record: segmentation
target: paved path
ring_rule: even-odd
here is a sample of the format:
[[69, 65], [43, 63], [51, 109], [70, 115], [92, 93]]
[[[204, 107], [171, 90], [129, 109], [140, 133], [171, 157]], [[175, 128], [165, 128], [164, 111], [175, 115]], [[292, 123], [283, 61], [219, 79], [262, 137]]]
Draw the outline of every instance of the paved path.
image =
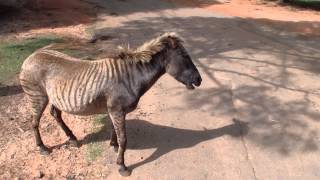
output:
[[[128, 123], [129, 149], [126, 153], [126, 163], [135, 169], [130, 179], [241, 179], [260, 179], [264, 180], [277, 179], [320, 179], [319, 151], [320, 139], [319, 131], [320, 109], [320, 38], [314, 38], [298, 36], [252, 20], [224, 16], [198, 8], [178, 6], [168, 1], [136, 0], [126, 1], [110, 0], [98, 3], [105, 8], [99, 16], [100, 20], [92, 26], [96, 33], [115, 36], [113, 43], [123, 44], [129, 42], [131, 46], [136, 46], [162, 32], [175, 31], [185, 38], [187, 48], [192, 56], [204, 79], [202, 87], [194, 91], [189, 91], [169, 76], [163, 77], [142, 100], [138, 110], [130, 115]], [[116, 170], [108, 178], [113, 179], [120, 178]], [[279, 24], [291, 23], [278, 21]]]

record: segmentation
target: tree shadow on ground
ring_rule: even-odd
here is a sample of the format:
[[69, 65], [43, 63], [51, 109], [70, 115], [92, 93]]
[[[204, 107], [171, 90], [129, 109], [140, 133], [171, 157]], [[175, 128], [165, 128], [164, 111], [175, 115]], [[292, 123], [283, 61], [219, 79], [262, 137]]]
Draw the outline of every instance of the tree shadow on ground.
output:
[[[213, 115], [227, 115], [234, 111], [233, 107], [229, 104], [226, 103], [226, 99], [233, 99], [233, 102], [240, 103], [236, 108], [236, 113], [240, 116], [242, 121], [249, 122], [248, 126], [250, 130], [246, 138], [252, 142], [285, 156], [288, 156], [296, 152], [310, 152], [317, 151], [319, 147], [317, 138], [318, 134], [316, 128], [310, 127], [310, 123], [319, 123], [320, 117], [320, 113], [317, 111], [311, 108], [312, 104], [309, 100], [292, 100], [284, 101], [271, 94], [275, 90], [271, 86], [255, 85], [242, 85], [234, 89], [222, 88], [214, 88], [200, 89], [184, 97], [187, 105], [184, 107], [177, 107], [176, 110], [186, 111], [189, 109], [205, 109]], [[219, 100], [213, 103], [214, 99], [218, 99]]]
[[53, 1], [48, 1], [44, 2], [49, 4], [47, 5], [43, 5], [37, 9], [19, 8], [14, 8], [4, 11], [0, 12], [0, 21], [2, 26], [0, 28], [0, 35], [5, 35], [9, 34], [14, 33], [26, 32], [30, 30], [35, 30], [43, 28], [52, 28], [65, 27], [75, 25], [89, 23], [96, 19], [95, 18], [94, 8], [87, 6], [82, 2], [77, 3], [72, 0], [72, 4], [71, 1], [61, 1], [57, 2]]
[[[186, 106], [179, 109], [185, 110], [205, 107], [211, 115], [232, 113], [235, 109], [229, 101], [238, 101], [241, 105], [236, 107], [237, 113], [243, 114], [242, 120], [250, 123], [250, 131], [246, 137], [249, 140], [268, 149], [287, 156], [295, 152], [302, 152], [315, 151], [319, 148], [317, 144], [317, 131], [309, 123], [317, 123], [320, 118], [320, 113], [314, 109], [313, 96], [319, 97], [319, 92], [317, 88], [308, 88], [300, 85], [301, 81], [296, 83], [296, 71], [301, 71], [314, 81], [319, 80], [320, 67], [319, 38], [307, 39], [277, 31], [268, 26], [258, 26], [249, 19], [242, 19], [207, 17], [194, 16], [186, 18], [180, 17], [165, 18], [161, 17], [146, 18], [142, 20], [125, 22], [121, 27], [97, 29], [101, 32], [107, 32], [116, 38], [105, 44], [122, 44], [127, 41], [134, 47], [153, 37], [160, 32], [176, 31], [185, 37], [186, 46], [203, 75], [207, 76], [205, 84], [214, 84], [215, 88], [201, 88], [194, 91], [192, 95], [185, 96]], [[285, 101], [272, 93], [277, 91], [284, 91], [288, 93], [295, 93], [304, 97]], [[225, 86], [223, 81], [215, 74], [222, 73], [235, 81], [236, 87]], [[262, 67], [271, 67], [273, 73], [251, 73], [246, 69], [258, 69]], [[83, 143], [100, 138], [101, 133], [97, 137], [93, 134], [83, 139]], [[19, 92], [18, 87], [12, 87], [18, 90], [10, 92], [2, 88], [2, 95]], [[244, 78], [253, 81], [254, 85], [246, 82], [240, 83], [236, 81]], [[299, 24], [300, 22], [294, 23], [278, 21], [274, 21], [273, 24]], [[246, 56], [235, 54], [226, 54], [226, 52], [233, 52], [240, 50]], [[258, 52], [266, 57], [258, 58], [254, 55]], [[218, 96], [219, 101], [213, 103], [213, 99]], [[255, 67], [248, 68], [253, 63]], [[140, 31], [142, 26], [145, 31]], [[268, 58], [272, 56], [272, 61]], [[246, 68], [238, 68], [242, 66]]]
[[[151, 155], [142, 161], [137, 163], [129, 166], [133, 169], [142, 165], [153, 161], [157, 159], [163, 155], [177, 149], [189, 148], [194, 146], [202, 142], [215, 139], [225, 135], [229, 135], [233, 137], [240, 137], [246, 135], [248, 132], [248, 127], [247, 123], [234, 119], [232, 124], [222, 127], [214, 129], [196, 130], [182, 129], [166, 126], [154, 124], [144, 120], [135, 119], [131, 119], [126, 121], [127, 135], [128, 139], [128, 143], [127, 145], [128, 149], [147, 149], [156, 148], [156, 151]], [[104, 141], [110, 138], [110, 120], [106, 120], [104, 125], [101, 130], [95, 133], [90, 134], [86, 136], [81, 140], [81, 144], [88, 144], [88, 143]]]
[[[304, 75], [315, 82], [319, 82], [320, 65], [319, 38], [315, 37], [311, 39], [277, 30], [267, 25], [257, 25], [250, 19], [221, 18], [193, 16], [194, 17], [160, 17], [144, 18], [123, 23], [120, 27], [99, 29], [98, 31], [105, 32], [118, 39], [114, 39], [108, 43], [121, 44], [130, 43], [134, 47], [162, 32], [171, 31], [176, 31], [185, 37], [186, 45], [200, 70], [207, 78], [204, 83], [214, 85], [215, 88], [201, 88], [193, 92], [192, 96], [184, 96], [187, 106], [183, 110], [205, 106], [210, 113], [231, 113], [228, 109], [231, 105], [226, 103], [230, 100], [241, 103], [236, 109], [237, 113], [241, 114], [242, 120], [247, 122], [250, 130], [245, 137], [251, 142], [262, 146], [266, 149], [277, 152], [285, 156], [295, 152], [302, 152], [315, 151], [319, 149], [317, 142], [318, 132], [309, 124], [318, 122], [320, 118], [320, 113], [313, 108], [314, 104], [312, 97], [319, 97], [318, 86], [314, 83], [315, 88], [305, 87], [301, 81], [295, 81], [298, 75]], [[157, 147], [157, 151], [147, 159], [133, 166], [136, 167], [144, 163], [152, 161], [173, 149], [190, 147], [200, 142], [226, 134], [232, 134], [229, 126], [213, 130], [209, 134], [204, 131], [187, 130], [167, 127], [160, 126], [139, 120], [129, 120], [128, 125], [129, 143], [129, 148], [138, 149]], [[94, 141], [104, 141], [109, 137], [107, 126], [100, 131], [87, 136], [82, 140], [83, 144]], [[278, 90], [304, 97], [284, 101], [279, 95], [274, 95]], [[236, 86], [227, 88], [219, 77], [218, 73], [223, 74], [233, 80]], [[176, 139], [168, 144], [156, 134], [164, 134], [168, 133]], [[282, 25], [301, 25], [307, 22], [294, 22], [275, 21], [272, 23]], [[272, 71], [254, 72], [249, 71], [263, 68], [270, 67]], [[147, 132], [152, 136], [148, 142], [143, 141]], [[212, 103], [212, 99], [217, 96], [221, 97], [219, 102]], [[248, 79], [256, 84], [251, 84], [246, 81], [236, 82], [244, 79]], [[263, 58], [255, 56], [256, 52], [263, 54]], [[310, 24], [320, 25], [317, 21]], [[241, 50], [241, 56], [235, 52]], [[143, 133], [134, 132], [138, 129]], [[237, 131], [245, 128], [238, 127]], [[183, 136], [174, 136], [178, 134]]]
[[66, 1], [58, 0], [37, 0], [36, 2], [30, 1], [30, 5], [25, 8], [11, 8], [4, 11], [0, 11], [0, 21], [2, 25], [0, 28], [0, 35], [4, 35], [13, 33], [26, 32], [30, 30], [35, 30], [43, 28], [55, 28], [73, 26], [81, 24], [89, 24], [94, 22], [100, 18], [99, 14], [106, 16], [114, 17], [115, 16], [143, 12], [145, 13], [159, 11], [169, 9], [176, 9], [186, 7], [190, 7], [205, 6], [220, 3], [214, 0], [195, 3], [186, 3], [181, 0], [182, 3], [176, 4], [176, 2], [167, 1], [145, 0], [122, 1], [120, 0], [70, 0]]
[[86, 0], [86, 2], [94, 4], [99, 7], [103, 8], [101, 12], [106, 14], [111, 13], [112, 16], [113, 15], [127, 15], [129, 14], [145, 12], [145, 13], [149, 12], [153, 12], [171, 9], [199, 7], [203, 7], [215, 4], [222, 4], [221, 1], [215, 0], [207, 0], [194, 2], [186, 0], [171, 1], [169, 0], [160, 1], [152, 0], [132, 0], [128, 1], [124, 0], [110, 0], [106, 1], [100, 0]]
[[[312, 125], [320, 120], [320, 112], [316, 110], [314, 99], [320, 97], [319, 86], [313, 83], [319, 80], [320, 66], [319, 37], [310, 38], [274, 28], [267, 24], [256, 24], [259, 20], [231, 18], [203, 17], [195, 16], [192, 17], [155, 17], [125, 22], [122, 26], [115, 28], [106, 28], [98, 29], [99, 32], [107, 32], [111, 35], [119, 36], [118, 40], [111, 43], [124, 44], [129, 43], [131, 47], [135, 47], [147, 40], [162, 32], [175, 31], [185, 38], [187, 48], [203, 75], [208, 77], [204, 83], [213, 85], [217, 88], [201, 88], [195, 91], [193, 95], [185, 95], [186, 106], [184, 110], [204, 106], [209, 113], [228, 113], [231, 108], [225, 108], [229, 106], [222, 97], [220, 102], [211, 102], [215, 96], [224, 96], [239, 104], [236, 108], [237, 113], [241, 114], [242, 120], [249, 122], [250, 132], [245, 138], [249, 141], [286, 156], [296, 152], [306, 152], [318, 150], [317, 137], [318, 133]], [[284, 27], [288, 25], [293, 26], [307, 23], [305, 22], [293, 22], [275, 21], [271, 23]], [[228, 89], [220, 78], [221, 74], [229, 78], [234, 85]], [[310, 82], [307, 87], [299, 78], [303, 76]], [[283, 99], [281, 94], [292, 94], [290, 99]], [[308, 22], [312, 24], [319, 25], [319, 22]], [[145, 31], [140, 31], [142, 26]], [[262, 54], [258, 58], [257, 54]]]

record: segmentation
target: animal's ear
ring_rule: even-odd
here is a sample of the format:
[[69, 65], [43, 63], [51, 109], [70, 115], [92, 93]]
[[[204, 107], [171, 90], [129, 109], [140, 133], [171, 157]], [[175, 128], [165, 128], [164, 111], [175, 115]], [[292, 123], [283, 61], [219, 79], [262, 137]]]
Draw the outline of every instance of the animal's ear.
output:
[[174, 50], [177, 46], [177, 39], [171, 36], [168, 36], [168, 42], [169, 46], [173, 48]]

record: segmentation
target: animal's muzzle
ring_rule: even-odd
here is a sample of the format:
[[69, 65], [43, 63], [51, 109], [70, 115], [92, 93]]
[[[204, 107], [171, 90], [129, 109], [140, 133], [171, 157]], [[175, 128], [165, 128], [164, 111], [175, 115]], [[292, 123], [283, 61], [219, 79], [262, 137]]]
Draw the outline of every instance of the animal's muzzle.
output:
[[201, 85], [202, 79], [200, 75], [196, 75], [194, 78], [193, 83], [195, 86], [199, 87]]

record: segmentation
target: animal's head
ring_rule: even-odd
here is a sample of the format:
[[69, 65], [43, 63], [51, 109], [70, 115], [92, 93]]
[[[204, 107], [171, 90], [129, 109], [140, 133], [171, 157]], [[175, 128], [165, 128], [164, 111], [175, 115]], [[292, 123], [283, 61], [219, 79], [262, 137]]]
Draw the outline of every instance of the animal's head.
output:
[[145, 43], [141, 46], [134, 50], [128, 48], [124, 48], [120, 47], [121, 51], [120, 50], [119, 58], [126, 59], [134, 63], [138, 62], [141, 63], [147, 63], [151, 61], [153, 56], [162, 52], [163, 58], [163, 64], [165, 68], [165, 72], [171, 75], [177, 80], [185, 85], [189, 89], [194, 89], [194, 86], [200, 86], [202, 79], [197, 69], [193, 63], [189, 55], [183, 45], [180, 37], [175, 33], [164, 33], [164, 34]]
[[192, 89], [196, 88], [193, 86], [200, 86], [202, 79], [200, 74], [198, 70], [192, 61], [191, 57], [190, 56], [187, 52], [182, 43], [182, 41], [178, 36], [173, 33], [168, 33], [168, 35], [166, 39], [168, 48], [167, 49], [167, 55], [165, 61], [165, 66], [166, 72], [172, 76], [177, 80], [185, 85], [188, 89]]

